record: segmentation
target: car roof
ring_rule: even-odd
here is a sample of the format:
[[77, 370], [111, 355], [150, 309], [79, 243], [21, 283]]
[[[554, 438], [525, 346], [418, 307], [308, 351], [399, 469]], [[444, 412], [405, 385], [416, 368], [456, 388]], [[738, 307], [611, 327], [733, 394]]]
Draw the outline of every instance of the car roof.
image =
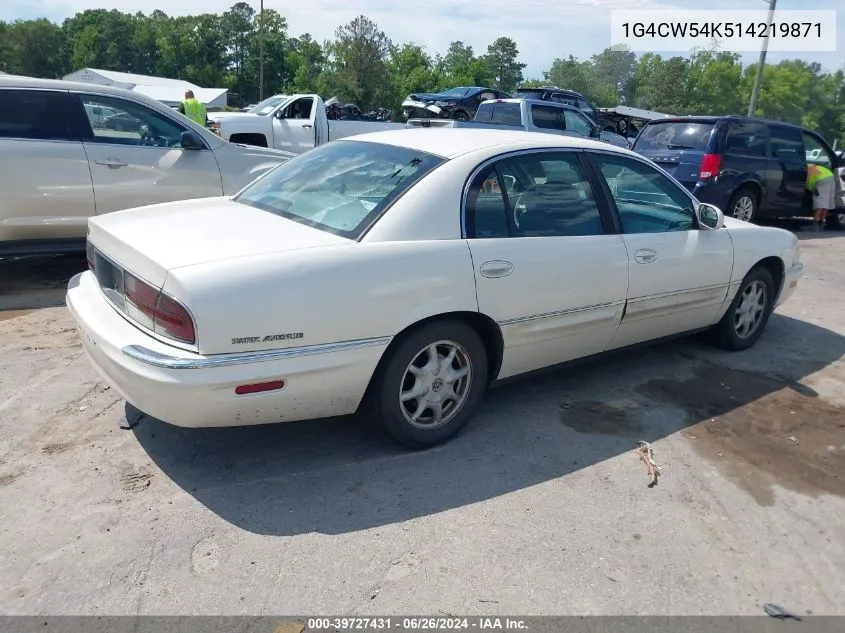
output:
[[9, 75], [0, 75], [0, 88], [30, 88], [35, 89], [85, 91], [85, 92], [122, 97], [130, 97], [135, 100], [151, 105], [157, 109], [165, 105], [161, 102], [153, 99], [137, 92], [111, 86], [90, 82], [76, 82], [63, 80], [35, 78]]
[[456, 128], [406, 128], [369, 133], [341, 138], [335, 142], [359, 141], [379, 143], [412, 149], [449, 159], [471, 152], [494, 148], [504, 151], [511, 151], [536, 148], [541, 149], [573, 148], [596, 149], [624, 154], [634, 154], [629, 151], [603, 142], [590, 139], [554, 134], [516, 130]]
[[723, 120], [744, 121], [748, 121], [792, 127], [798, 129], [807, 129], [800, 125], [782, 121], [760, 117], [751, 117], [739, 115], [683, 115], [679, 116], [672, 116], [665, 118], [650, 120], [647, 125], [671, 122], [687, 122], [716, 123]]

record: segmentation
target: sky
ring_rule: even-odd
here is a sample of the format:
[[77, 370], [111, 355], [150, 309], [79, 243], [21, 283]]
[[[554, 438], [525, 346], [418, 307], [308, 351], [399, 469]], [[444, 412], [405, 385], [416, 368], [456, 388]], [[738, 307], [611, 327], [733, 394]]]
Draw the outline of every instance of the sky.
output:
[[[556, 57], [574, 56], [585, 59], [611, 45], [610, 36], [610, 13], [612, 9], [712, 9], [717, 20], [719, 9], [767, 9], [767, 0], [710, 0], [702, 7], [702, 0], [415, 0], [265, 0], [265, 8], [275, 9], [287, 19], [292, 37], [308, 32], [319, 42], [331, 38], [336, 27], [363, 13], [372, 20], [396, 43], [411, 42], [424, 46], [429, 53], [444, 52], [451, 41], [460, 40], [472, 46], [477, 55], [485, 52], [488, 44], [503, 34], [515, 40], [520, 52], [520, 60], [528, 65], [524, 71], [525, 78], [541, 78]], [[845, 66], [845, 4], [838, 0], [778, 0], [777, 9], [837, 9], [837, 51], [816, 53], [768, 53], [767, 61], [775, 63], [785, 58], [799, 58], [820, 63], [828, 72]], [[0, 0], [0, 19], [8, 20], [44, 17], [59, 22], [79, 11], [103, 7], [88, 0]], [[109, 7], [128, 12], [141, 11], [148, 14], [159, 7], [170, 15], [226, 11], [236, 0], [180, 0], [175, 7], [158, 0], [111, 0]], [[747, 53], [742, 55], [745, 63], [756, 63], [757, 53]], [[259, 9], [259, 0], [248, 0], [255, 9]], [[665, 55], [684, 54], [670, 51], [654, 51]]]

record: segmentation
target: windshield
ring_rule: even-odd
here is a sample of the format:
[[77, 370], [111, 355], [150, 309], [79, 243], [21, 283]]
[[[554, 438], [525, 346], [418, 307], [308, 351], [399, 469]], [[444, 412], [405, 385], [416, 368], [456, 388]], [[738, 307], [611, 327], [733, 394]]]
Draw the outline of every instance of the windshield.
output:
[[270, 97], [264, 100], [247, 110], [248, 113], [259, 114], [257, 115], [265, 116], [269, 115], [275, 108], [289, 98], [285, 95], [278, 95], [276, 96]]
[[458, 87], [437, 93], [439, 96], [443, 96], [457, 98], [464, 97], [473, 88], [463, 87]]
[[426, 174], [444, 161], [441, 157], [402, 147], [359, 141], [339, 140], [315, 148], [284, 163], [250, 185], [234, 198], [236, 202], [255, 207], [294, 221], [352, 239], [358, 239], [395, 199]]
[[710, 122], [684, 121], [676, 121], [672, 122], [665, 122], [651, 123], [645, 126], [635, 143], [636, 151], [654, 149], [662, 150], [669, 149], [684, 149], [706, 151], [713, 128], [715, 124]]

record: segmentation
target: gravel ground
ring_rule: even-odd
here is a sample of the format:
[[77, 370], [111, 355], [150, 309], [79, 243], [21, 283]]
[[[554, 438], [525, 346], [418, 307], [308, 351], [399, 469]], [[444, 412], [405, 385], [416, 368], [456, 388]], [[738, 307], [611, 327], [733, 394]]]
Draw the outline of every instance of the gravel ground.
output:
[[[183, 430], [146, 417], [131, 432], [119, 429], [125, 403], [99, 379], [83, 352], [63, 301], [66, 280], [85, 265], [81, 258], [0, 262], [0, 579], [0, 614], [657, 614], [762, 614], [762, 603], [773, 602], [798, 613], [845, 615], [845, 301], [845, 234], [801, 235], [806, 274], [793, 298], [773, 316], [766, 334], [752, 351], [729, 355], [691, 338], [524, 380], [493, 390], [470, 425], [452, 443], [423, 452], [405, 452], [350, 418], [236, 429]], [[637, 439], [651, 442], [663, 473], [656, 487], [648, 488], [646, 469], [633, 452]]]

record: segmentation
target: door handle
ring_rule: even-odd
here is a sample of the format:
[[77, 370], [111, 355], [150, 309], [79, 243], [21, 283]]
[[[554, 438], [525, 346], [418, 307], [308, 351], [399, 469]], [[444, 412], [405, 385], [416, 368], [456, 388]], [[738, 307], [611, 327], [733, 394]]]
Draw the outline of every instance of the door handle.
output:
[[110, 158], [103, 160], [95, 160], [96, 164], [107, 166], [111, 168], [115, 168], [124, 167], [129, 164], [118, 159]]
[[650, 263], [656, 260], [658, 256], [657, 252], [651, 249], [639, 249], [634, 253], [634, 258], [637, 263], [646, 264]]
[[302, 127], [306, 129], [310, 129], [314, 126], [311, 124], [304, 124]]
[[514, 269], [514, 265], [510, 262], [499, 260], [494, 260], [483, 263], [480, 268], [481, 275], [488, 278], [494, 278], [505, 277], [511, 274]]

